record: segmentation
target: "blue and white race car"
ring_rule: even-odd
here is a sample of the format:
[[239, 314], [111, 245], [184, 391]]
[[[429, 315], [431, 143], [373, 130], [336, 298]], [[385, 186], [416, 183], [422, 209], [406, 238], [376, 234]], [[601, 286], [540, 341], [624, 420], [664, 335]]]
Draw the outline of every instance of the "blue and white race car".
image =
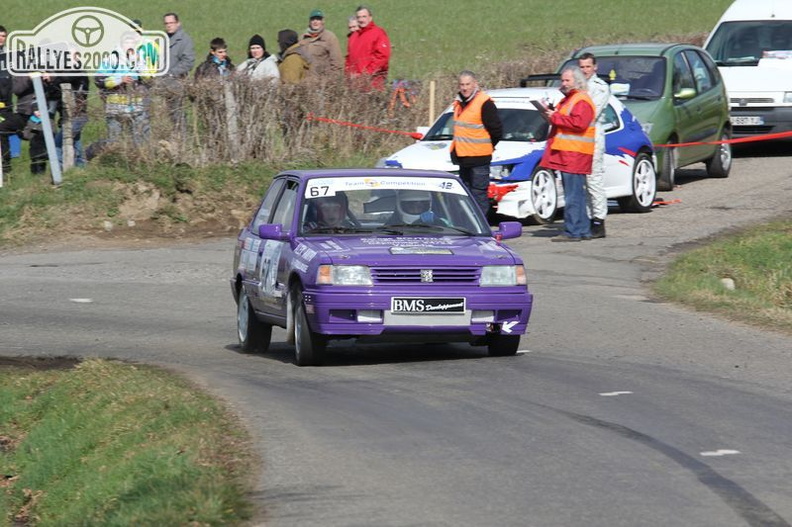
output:
[[[542, 156], [549, 131], [549, 125], [532, 104], [531, 100], [549, 100], [555, 104], [564, 96], [554, 87], [527, 87], [487, 91], [497, 106], [503, 126], [503, 139], [496, 147], [491, 167], [490, 195], [495, 209], [499, 214], [521, 219], [531, 217], [542, 224], [553, 221], [559, 208], [564, 206], [563, 189], [559, 174], [537, 166]], [[605, 111], [606, 121], [605, 187], [607, 198], [616, 200], [621, 208], [633, 212], [649, 212], [655, 199], [656, 189], [655, 155], [652, 144], [639, 123], [626, 107], [612, 96]], [[378, 162], [378, 166], [386, 167], [442, 170], [458, 174], [458, 167], [451, 162], [449, 150], [453, 134], [453, 114], [450, 106], [430, 128], [421, 140]]]

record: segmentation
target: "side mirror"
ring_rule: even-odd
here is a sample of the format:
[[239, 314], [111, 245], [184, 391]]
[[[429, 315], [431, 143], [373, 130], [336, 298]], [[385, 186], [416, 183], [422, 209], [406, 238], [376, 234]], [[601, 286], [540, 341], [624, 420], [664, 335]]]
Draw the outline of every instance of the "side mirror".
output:
[[511, 239], [516, 238], [521, 236], [522, 232], [522, 224], [518, 221], [508, 221], [499, 223], [498, 229], [492, 234], [496, 237], [498, 237], [501, 239]]
[[263, 239], [282, 240], [286, 240], [288, 237], [288, 233], [284, 233], [282, 224], [263, 224], [259, 226], [258, 233], [259, 237]]
[[674, 94], [674, 98], [685, 100], [693, 98], [696, 94], [696, 90], [693, 88], [683, 88]]

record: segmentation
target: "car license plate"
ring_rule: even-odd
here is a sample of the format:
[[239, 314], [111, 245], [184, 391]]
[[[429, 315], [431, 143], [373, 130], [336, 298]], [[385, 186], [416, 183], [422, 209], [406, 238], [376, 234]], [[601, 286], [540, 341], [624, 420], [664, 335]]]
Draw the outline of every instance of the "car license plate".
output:
[[731, 119], [733, 125], [738, 126], [742, 126], [763, 125], [764, 121], [762, 117], [758, 116], [733, 116]]
[[434, 297], [430, 298], [422, 297], [393, 297], [391, 300], [391, 313], [396, 314], [413, 314], [418, 313], [425, 314], [442, 313], [465, 313], [465, 298], [452, 298], [444, 297], [440, 298]]

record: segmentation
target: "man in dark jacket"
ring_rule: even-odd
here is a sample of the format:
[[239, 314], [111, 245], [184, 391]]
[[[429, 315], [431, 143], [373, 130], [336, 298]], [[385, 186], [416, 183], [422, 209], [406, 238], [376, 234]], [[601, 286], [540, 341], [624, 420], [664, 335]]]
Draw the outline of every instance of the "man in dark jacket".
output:
[[489, 213], [490, 205], [487, 193], [489, 185], [490, 165], [495, 147], [502, 137], [502, 125], [495, 105], [491, 98], [479, 88], [475, 73], [465, 70], [460, 73], [458, 81], [459, 91], [454, 101], [454, 134], [450, 149], [452, 163], [458, 165], [460, 177], [485, 215]]
[[195, 62], [194, 44], [191, 38], [184, 30], [178, 15], [172, 11], [163, 16], [165, 31], [168, 35], [169, 55], [168, 71], [164, 76], [159, 78], [158, 83], [165, 93], [165, 100], [168, 112], [175, 126], [175, 131], [182, 136], [186, 130], [186, 114], [184, 108], [184, 90], [183, 81], [189, 74]]
[[223, 38], [217, 37], [210, 41], [210, 50], [204, 62], [200, 64], [196, 70], [195, 75], [196, 80], [207, 78], [226, 77], [232, 74], [234, 70], [234, 66], [228, 54], [228, 46]]
[[24, 119], [17, 117], [13, 110], [13, 83], [12, 78], [8, 70], [8, 58], [5, 43], [7, 35], [7, 31], [4, 26], [0, 26], [0, 148], [2, 151], [2, 159], [3, 173], [11, 173], [11, 157], [9, 136], [19, 132], [25, 125]]

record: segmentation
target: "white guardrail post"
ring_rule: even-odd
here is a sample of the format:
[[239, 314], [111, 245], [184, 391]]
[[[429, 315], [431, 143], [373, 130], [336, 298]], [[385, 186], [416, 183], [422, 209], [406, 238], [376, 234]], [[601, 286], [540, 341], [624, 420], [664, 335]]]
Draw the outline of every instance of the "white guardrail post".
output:
[[42, 125], [42, 132], [44, 135], [53, 183], [56, 185], [62, 184], [60, 164], [57, 157], [52, 125], [50, 120], [48, 108], [41, 77], [41, 73], [31, 73], [30, 75], [34, 88]]

